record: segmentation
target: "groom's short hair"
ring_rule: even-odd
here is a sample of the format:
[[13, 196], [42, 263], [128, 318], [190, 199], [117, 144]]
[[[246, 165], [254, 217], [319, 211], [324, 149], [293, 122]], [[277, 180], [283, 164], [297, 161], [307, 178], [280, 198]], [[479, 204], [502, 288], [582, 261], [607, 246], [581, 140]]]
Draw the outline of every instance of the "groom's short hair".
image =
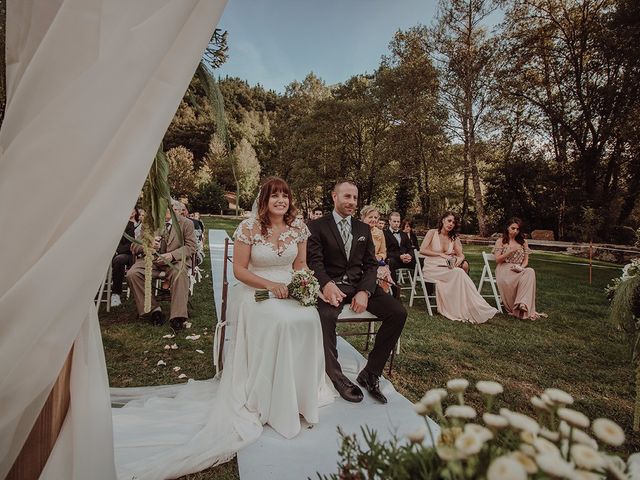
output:
[[358, 188], [355, 182], [349, 179], [339, 179], [334, 186], [334, 189], [332, 190], [336, 191], [337, 190], [339, 186], [346, 183], [354, 186], [357, 188]]

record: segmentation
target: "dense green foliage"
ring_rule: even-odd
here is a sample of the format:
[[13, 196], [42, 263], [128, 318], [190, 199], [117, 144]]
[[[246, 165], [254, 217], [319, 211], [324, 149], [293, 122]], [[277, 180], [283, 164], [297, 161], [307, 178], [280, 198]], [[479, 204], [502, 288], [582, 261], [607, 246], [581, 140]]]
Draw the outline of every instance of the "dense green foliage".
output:
[[395, 33], [375, 72], [354, 76], [337, 85], [327, 85], [314, 72], [277, 93], [236, 78], [220, 78], [215, 84], [224, 100], [226, 127], [215, 119], [200, 75], [195, 76], [165, 139], [167, 149], [181, 144], [193, 153], [195, 170], [203, 168], [226, 190], [236, 191], [245, 208], [255, 194], [259, 178], [277, 174], [289, 181], [304, 212], [319, 204], [328, 210], [332, 186], [338, 177], [354, 178], [360, 189], [360, 204], [375, 203], [384, 213], [396, 209], [431, 226], [443, 209], [454, 209], [463, 215], [463, 231], [489, 234], [500, 229], [504, 220], [513, 215], [524, 217], [529, 229], [552, 229], [560, 239], [631, 242], [640, 222], [638, 203], [640, 192], [640, 40], [640, 7], [633, 0], [506, 0], [500, 3], [503, 22], [495, 26], [496, 4], [488, 0], [441, 0], [432, 26], [419, 25]]

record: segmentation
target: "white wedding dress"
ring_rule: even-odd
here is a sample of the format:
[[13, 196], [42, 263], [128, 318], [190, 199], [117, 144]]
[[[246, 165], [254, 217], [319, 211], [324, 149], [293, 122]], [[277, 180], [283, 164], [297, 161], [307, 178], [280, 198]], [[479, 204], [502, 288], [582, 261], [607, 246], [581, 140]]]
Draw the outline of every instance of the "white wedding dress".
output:
[[[268, 424], [286, 438], [292, 438], [301, 431], [301, 414], [307, 422], [313, 424], [319, 421], [319, 406], [333, 402], [336, 394], [325, 375], [321, 325], [316, 308], [301, 306], [297, 301], [272, 299], [257, 303], [254, 298], [255, 289], [239, 283], [229, 290], [227, 319], [233, 335], [222, 375], [207, 381], [192, 381], [178, 386], [146, 387], [142, 389], [112, 389], [112, 402], [125, 404], [122, 408], [113, 408], [114, 440], [118, 479], [152, 480], [171, 478], [198, 471], [231, 459], [239, 449], [256, 440], [260, 436], [264, 424]], [[289, 283], [299, 243], [309, 237], [309, 231], [302, 221], [296, 221], [278, 239], [264, 238], [260, 233], [258, 222], [251, 218], [241, 222], [234, 236], [237, 240], [251, 245], [250, 271], [273, 281]]]

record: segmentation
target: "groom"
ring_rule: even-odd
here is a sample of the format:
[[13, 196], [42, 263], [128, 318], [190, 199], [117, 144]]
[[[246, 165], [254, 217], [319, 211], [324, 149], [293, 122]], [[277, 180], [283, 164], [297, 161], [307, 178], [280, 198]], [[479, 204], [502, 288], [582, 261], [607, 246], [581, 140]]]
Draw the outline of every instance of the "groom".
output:
[[357, 377], [357, 382], [382, 404], [388, 401], [379, 389], [379, 378], [386, 362], [400, 335], [408, 313], [402, 304], [377, 286], [377, 264], [374, 246], [369, 226], [352, 217], [357, 205], [358, 187], [350, 181], [338, 181], [332, 193], [334, 209], [331, 213], [310, 223], [311, 236], [308, 241], [307, 252], [307, 263], [319, 281], [324, 299], [318, 302], [318, 310], [322, 325], [326, 372], [342, 397], [347, 401], [360, 402], [364, 396], [361, 389], [350, 381], [343, 373], [337, 358], [336, 321], [345, 303], [357, 314], [367, 310], [383, 321], [377, 333], [374, 346], [369, 355], [367, 364]]

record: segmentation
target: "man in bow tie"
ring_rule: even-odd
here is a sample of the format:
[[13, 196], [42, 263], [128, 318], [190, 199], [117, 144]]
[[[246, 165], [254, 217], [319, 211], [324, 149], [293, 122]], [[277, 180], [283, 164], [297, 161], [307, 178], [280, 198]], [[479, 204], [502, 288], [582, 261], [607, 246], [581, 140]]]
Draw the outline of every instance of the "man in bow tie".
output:
[[[414, 266], [413, 262], [412, 247], [410, 237], [404, 232], [400, 231], [401, 215], [397, 212], [392, 212], [389, 216], [389, 228], [383, 230], [385, 237], [385, 241], [387, 249], [387, 260], [394, 282], [397, 282], [397, 270], [400, 268], [410, 268]], [[393, 288], [395, 298], [399, 298], [400, 289], [395, 285]]]
[[358, 189], [352, 181], [338, 181], [332, 193], [334, 211], [308, 224], [311, 234], [307, 246], [307, 264], [314, 271], [322, 290], [322, 300], [317, 304], [322, 326], [326, 372], [341, 396], [347, 401], [358, 402], [364, 398], [361, 389], [350, 381], [343, 373], [337, 357], [336, 322], [342, 308], [350, 308], [358, 314], [368, 310], [382, 321], [366, 365], [356, 379], [379, 402], [386, 403], [387, 399], [379, 389], [379, 379], [385, 364], [401, 333], [407, 316], [404, 306], [377, 286], [377, 262], [369, 226], [352, 217], [357, 205]]

